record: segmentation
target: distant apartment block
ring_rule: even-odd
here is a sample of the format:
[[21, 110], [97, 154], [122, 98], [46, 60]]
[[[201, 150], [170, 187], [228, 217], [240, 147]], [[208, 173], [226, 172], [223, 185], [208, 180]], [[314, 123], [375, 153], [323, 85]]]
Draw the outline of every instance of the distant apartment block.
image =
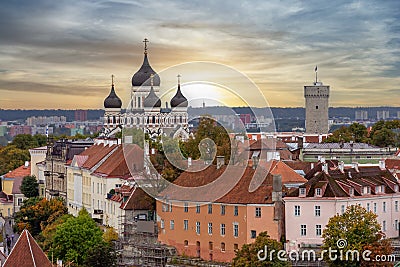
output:
[[397, 111], [397, 118], [400, 119], [400, 111]]
[[11, 137], [14, 137], [19, 134], [31, 134], [32, 130], [33, 129], [29, 126], [21, 125], [14, 125], [10, 127], [9, 132]]
[[0, 128], [0, 136], [5, 136], [7, 133], [7, 126], [1, 125]]
[[75, 121], [87, 121], [87, 110], [75, 110], [74, 115]]
[[389, 118], [390, 116], [389, 111], [387, 110], [381, 110], [377, 111], [377, 120], [385, 120]]
[[53, 135], [53, 127], [41, 126], [33, 126], [32, 129], [31, 134], [34, 135], [38, 134], [42, 135], [46, 135], [46, 130], [48, 135]]
[[368, 120], [368, 111], [364, 110], [357, 110], [355, 113], [355, 120], [358, 121]]
[[57, 125], [66, 123], [66, 117], [64, 116], [48, 116], [50, 117], [44, 116], [37, 116], [39, 117], [31, 116], [33, 117], [28, 117], [26, 120], [26, 124], [29, 126], [44, 125], [55, 124]]

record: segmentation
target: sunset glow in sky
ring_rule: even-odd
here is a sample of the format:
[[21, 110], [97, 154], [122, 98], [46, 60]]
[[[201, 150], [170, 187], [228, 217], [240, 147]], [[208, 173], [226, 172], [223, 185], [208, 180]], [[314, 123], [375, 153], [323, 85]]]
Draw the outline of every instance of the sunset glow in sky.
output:
[[[346, 0], [330, 1], [183, 1], [173, 0], [159, 1], [101, 0], [81, 1], [54, 0], [18, 1], [5, 0], [1, 2], [0, 15], [0, 109], [42, 109], [59, 108], [74, 109], [85, 108], [98, 109], [103, 108], [103, 101], [109, 92], [112, 73], [115, 77], [117, 94], [123, 98], [125, 108], [132, 75], [137, 71], [143, 60], [143, 38], [149, 38], [149, 59], [152, 67], [158, 72], [183, 62], [204, 61], [227, 65], [249, 77], [260, 89], [271, 106], [304, 106], [303, 86], [312, 83], [315, 77], [314, 68], [318, 64], [318, 76], [321, 81], [331, 86], [330, 106], [400, 106], [400, 4], [398, 0], [378, 1], [350, 1]], [[229, 99], [220, 101], [235, 105], [243, 104]], [[241, 94], [252, 94], [251, 90], [244, 90]], [[224, 94], [215, 93], [215, 97], [224, 97]]]

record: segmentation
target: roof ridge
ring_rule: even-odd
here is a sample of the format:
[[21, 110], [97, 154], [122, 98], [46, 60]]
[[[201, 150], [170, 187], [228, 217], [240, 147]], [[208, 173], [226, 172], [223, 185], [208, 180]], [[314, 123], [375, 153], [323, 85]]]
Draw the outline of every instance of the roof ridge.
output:
[[29, 248], [32, 259], [34, 266], [35, 267], [36, 267], [36, 264], [32, 249], [31, 244], [29, 238], [29, 236], [26, 232], [27, 232], [26, 228], [23, 232], [25, 232], [25, 235], [26, 235]]

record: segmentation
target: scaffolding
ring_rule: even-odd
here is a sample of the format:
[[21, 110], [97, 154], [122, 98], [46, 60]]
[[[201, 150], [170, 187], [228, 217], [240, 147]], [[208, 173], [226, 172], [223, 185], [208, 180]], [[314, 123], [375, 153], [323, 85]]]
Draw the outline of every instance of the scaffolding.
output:
[[120, 216], [119, 221], [122, 232], [122, 236], [118, 244], [118, 249], [121, 255], [119, 265], [121, 267], [131, 267], [135, 266], [154, 267], [158, 267], [165, 266], [167, 262], [167, 259], [176, 254], [175, 248], [160, 244], [157, 240], [157, 225], [152, 216], [148, 216], [145, 220], [140, 220], [136, 217], [130, 218], [126, 216]]

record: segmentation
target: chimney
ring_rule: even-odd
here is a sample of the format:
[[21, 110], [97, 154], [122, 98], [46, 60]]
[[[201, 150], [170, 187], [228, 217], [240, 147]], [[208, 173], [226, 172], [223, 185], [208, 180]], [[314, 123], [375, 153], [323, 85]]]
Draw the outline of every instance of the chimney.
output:
[[311, 169], [315, 168], [314, 167], [314, 163], [312, 161], [311, 165]]
[[221, 169], [219, 168], [225, 164], [225, 161], [224, 156], [218, 156], [217, 155], [216, 160], [217, 169]]
[[188, 160], [188, 169], [191, 165], [192, 167], [192, 158], [190, 157], [189, 156], [187, 162]]
[[298, 149], [303, 149], [304, 143], [304, 138], [299, 136], [297, 140], [298, 145]]
[[320, 159], [321, 163], [325, 163], [326, 162], [325, 157], [321, 156]]
[[386, 168], [385, 163], [385, 159], [384, 161], [383, 159], [379, 161], [379, 166], [381, 170], [387, 169]]
[[353, 162], [352, 164], [352, 168], [354, 168], [358, 173], [359, 171], [358, 166], [358, 162]]
[[322, 171], [324, 171], [327, 175], [328, 173], [328, 164], [327, 163], [323, 163], [322, 167]]
[[343, 172], [344, 172], [344, 162], [342, 161], [340, 161], [338, 165], [340, 171]]

